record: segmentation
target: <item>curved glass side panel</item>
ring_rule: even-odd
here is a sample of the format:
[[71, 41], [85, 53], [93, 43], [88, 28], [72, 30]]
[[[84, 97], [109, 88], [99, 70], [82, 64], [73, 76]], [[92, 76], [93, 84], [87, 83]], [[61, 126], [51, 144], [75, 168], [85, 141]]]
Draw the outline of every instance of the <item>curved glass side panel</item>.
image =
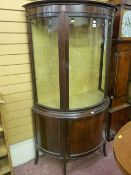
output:
[[36, 82], [37, 93], [38, 103], [52, 108], [60, 108], [60, 100], [59, 79], [59, 66], [58, 45], [58, 18], [56, 17], [45, 17], [47, 18], [43, 18], [31, 19], [33, 47], [34, 55], [35, 76]]
[[106, 66], [106, 58], [107, 42], [108, 24], [108, 20], [96, 18], [80, 17], [70, 17], [69, 20], [69, 107], [70, 109], [74, 109], [94, 106], [95, 105], [99, 103], [104, 99], [105, 93]]

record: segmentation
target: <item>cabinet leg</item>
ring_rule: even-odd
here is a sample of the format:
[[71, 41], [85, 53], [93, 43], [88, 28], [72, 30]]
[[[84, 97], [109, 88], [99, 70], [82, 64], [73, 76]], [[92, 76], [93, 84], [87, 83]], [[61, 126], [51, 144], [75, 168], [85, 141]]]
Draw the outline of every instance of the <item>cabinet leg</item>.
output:
[[34, 163], [36, 165], [38, 162], [39, 156], [39, 152], [37, 148], [36, 149], [36, 155]]
[[65, 157], [63, 160], [63, 169], [64, 175], [66, 175], [66, 169], [67, 161]]
[[103, 145], [103, 152], [104, 156], [107, 156], [106, 147], [106, 140]]

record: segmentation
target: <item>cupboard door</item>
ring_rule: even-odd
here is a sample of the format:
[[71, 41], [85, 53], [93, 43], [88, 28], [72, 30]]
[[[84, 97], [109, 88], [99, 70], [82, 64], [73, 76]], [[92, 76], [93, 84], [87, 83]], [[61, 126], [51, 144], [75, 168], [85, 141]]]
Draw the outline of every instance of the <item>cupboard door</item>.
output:
[[64, 139], [63, 131], [62, 126], [63, 128], [63, 120], [50, 117], [47, 117], [40, 114], [35, 114], [36, 128], [36, 139], [38, 146], [38, 147], [42, 148], [45, 152], [52, 154], [56, 156], [61, 156], [63, 151], [63, 137]]
[[97, 116], [83, 118], [75, 120], [70, 120], [67, 125], [68, 141], [67, 145], [68, 151], [69, 156], [72, 157], [78, 156], [82, 154], [86, 154], [91, 150], [95, 149], [97, 146], [101, 144], [104, 139], [103, 136], [104, 138], [105, 132], [104, 134], [105, 129], [104, 120], [105, 113], [103, 111], [102, 113], [95, 115]]
[[110, 123], [110, 129], [116, 134], [122, 126], [124, 126], [129, 120], [130, 110], [131, 108], [129, 107], [127, 107], [121, 110], [115, 111], [117, 112], [109, 113]]
[[114, 92], [116, 93], [114, 93], [116, 97], [118, 97], [126, 95], [127, 91], [128, 77], [129, 68], [130, 64], [131, 54], [129, 53], [123, 53], [125, 52], [117, 54], [116, 63], [117, 61], [116, 65], [116, 69], [115, 84], [114, 89], [115, 87]]

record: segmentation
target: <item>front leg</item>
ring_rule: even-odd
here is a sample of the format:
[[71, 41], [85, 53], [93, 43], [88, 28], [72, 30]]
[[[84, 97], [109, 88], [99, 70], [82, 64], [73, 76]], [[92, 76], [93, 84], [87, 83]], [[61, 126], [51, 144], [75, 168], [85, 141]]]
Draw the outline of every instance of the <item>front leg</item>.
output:
[[39, 156], [39, 151], [37, 147], [36, 149], [36, 156], [34, 162], [35, 166], [38, 162]]

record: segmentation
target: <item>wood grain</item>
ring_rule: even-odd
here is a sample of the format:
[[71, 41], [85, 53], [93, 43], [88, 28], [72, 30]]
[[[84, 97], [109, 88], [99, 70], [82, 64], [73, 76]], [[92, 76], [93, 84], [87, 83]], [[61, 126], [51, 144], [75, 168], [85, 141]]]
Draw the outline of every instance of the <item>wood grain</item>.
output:
[[131, 173], [131, 163], [130, 159], [131, 155], [131, 138], [130, 134], [131, 130], [131, 122], [128, 123], [122, 127], [118, 133], [115, 138], [114, 145], [114, 152], [116, 160], [118, 164], [118, 165], [122, 171], [124, 175], [130, 175]]

